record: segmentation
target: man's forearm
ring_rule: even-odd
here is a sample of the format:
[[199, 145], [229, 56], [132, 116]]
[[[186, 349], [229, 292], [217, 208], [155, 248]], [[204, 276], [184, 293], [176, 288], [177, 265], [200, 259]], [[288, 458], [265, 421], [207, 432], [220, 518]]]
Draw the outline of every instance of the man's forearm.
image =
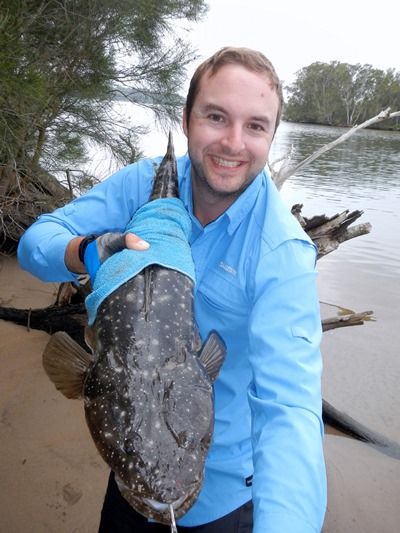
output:
[[74, 273], [81, 274], [86, 273], [86, 269], [84, 263], [82, 263], [79, 257], [79, 246], [84, 237], [76, 237], [71, 240], [67, 246], [65, 251], [64, 260], [65, 264], [69, 271]]

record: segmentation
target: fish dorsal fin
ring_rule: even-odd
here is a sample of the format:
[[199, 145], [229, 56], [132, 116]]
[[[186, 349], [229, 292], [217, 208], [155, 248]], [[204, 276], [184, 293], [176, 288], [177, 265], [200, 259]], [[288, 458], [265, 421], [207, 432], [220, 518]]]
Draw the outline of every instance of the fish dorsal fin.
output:
[[78, 344], [65, 332], [57, 332], [52, 335], [45, 348], [42, 357], [43, 366], [50, 379], [61, 393], [68, 398], [73, 399], [83, 398], [83, 384], [87, 371], [94, 359], [92, 355], [87, 352]]
[[213, 330], [209, 335], [199, 355], [200, 361], [204, 366], [211, 381], [213, 383], [217, 377], [225, 358], [226, 351], [226, 347], [220, 336]]

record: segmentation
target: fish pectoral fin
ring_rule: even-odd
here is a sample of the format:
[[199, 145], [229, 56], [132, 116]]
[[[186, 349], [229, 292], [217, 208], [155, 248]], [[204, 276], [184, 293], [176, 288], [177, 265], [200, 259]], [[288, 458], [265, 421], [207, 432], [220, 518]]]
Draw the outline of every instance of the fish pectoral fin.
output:
[[200, 362], [203, 364], [212, 383], [215, 381], [224, 361], [226, 353], [226, 348], [225, 344], [219, 335], [215, 331], [211, 331], [199, 355]]
[[93, 354], [96, 343], [95, 334], [94, 328], [90, 326], [86, 326], [84, 330], [84, 339], [87, 345], [90, 349]]
[[88, 369], [94, 361], [93, 356], [87, 352], [78, 344], [65, 332], [55, 332], [50, 338], [44, 350], [42, 358], [43, 367], [50, 379], [61, 393], [68, 398], [73, 399], [83, 398], [83, 384]]

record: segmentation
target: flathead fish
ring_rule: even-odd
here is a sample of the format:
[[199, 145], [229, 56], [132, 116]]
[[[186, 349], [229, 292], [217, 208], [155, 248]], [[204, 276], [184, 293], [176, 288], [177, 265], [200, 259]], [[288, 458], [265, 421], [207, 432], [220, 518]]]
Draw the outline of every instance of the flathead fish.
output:
[[[121, 493], [134, 509], [145, 516], [165, 524], [172, 524], [194, 504], [202, 485], [204, 464], [212, 436], [214, 415], [212, 385], [224, 360], [225, 346], [217, 334], [212, 331], [202, 347], [193, 312], [193, 281], [181, 272], [152, 264], [107, 296], [100, 306], [91, 330], [92, 355], [87, 353], [66, 334], [59, 332], [52, 336], [43, 354], [43, 364], [47, 373], [58, 389], [69, 398], [83, 398], [87, 424], [99, 453], [114, 472]], [[150, 200], [161, 198], [178, 197], [178, 186], [176, 164], [170, 137], [167, 152], [156, 173]]]

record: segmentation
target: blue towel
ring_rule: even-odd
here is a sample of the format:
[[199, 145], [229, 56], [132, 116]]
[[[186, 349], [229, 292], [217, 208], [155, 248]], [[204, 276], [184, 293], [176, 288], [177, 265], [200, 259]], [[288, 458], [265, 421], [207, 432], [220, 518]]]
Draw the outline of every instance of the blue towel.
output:
[[125, 231], [135, 233], [150, 244], [149, 250], [139, 251], [125, 249], [115, 254], [105, 261], [98, 270], [94, 281], [92, 293], [86, 298], [86, 305], [89, 325], [93, 324], [97, 311], [103, 300], [124, 283], [133, 277], [149, 265], [156, 264], [178, 271], [188, 276], [195, 282], [195, 271], [189, 241], [191, 230], [191, 220], [181, 200], [177, 198], [165, 198], [155, 200], [143, 205], [134, 215]]

